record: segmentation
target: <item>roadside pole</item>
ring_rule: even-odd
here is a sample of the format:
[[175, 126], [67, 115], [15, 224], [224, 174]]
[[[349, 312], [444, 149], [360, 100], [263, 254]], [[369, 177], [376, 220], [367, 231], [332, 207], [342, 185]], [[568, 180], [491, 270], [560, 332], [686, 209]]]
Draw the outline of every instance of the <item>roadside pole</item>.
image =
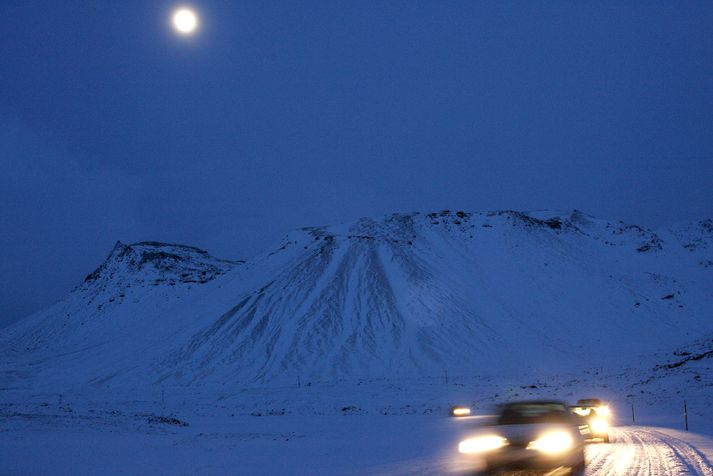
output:
[[632, 423], [634, 424], [636, 423], [635, 416], [634, 404], [632, 401], [631, 407]]
[[685, 399], [684, 401], [684, 417], [685, 427], [685, 431], [688, 431], [688, 422], [687, 403]]

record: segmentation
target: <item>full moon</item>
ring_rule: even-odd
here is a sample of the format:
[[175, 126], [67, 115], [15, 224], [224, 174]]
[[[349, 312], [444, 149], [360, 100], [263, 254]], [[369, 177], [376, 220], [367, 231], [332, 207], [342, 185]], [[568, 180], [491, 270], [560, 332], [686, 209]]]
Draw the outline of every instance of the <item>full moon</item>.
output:
[[198, 23], [197, 15], [191, 10], [186, 8], [182, 8], [175, 11], [173, 15], [173, 24], [175, 29], [182, 34], [191, 34], [196, 30]]

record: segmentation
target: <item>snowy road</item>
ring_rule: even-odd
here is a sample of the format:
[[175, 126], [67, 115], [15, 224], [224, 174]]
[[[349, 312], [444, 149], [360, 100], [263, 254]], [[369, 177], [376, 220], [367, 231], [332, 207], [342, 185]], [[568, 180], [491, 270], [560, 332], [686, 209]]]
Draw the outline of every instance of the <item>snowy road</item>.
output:
[[[433, 475], [456, 476], [472, 471], [473, 461], [461, 460], [455, 449], [459, 440], [471, 432], [467, 427], [456, 428], [464, 421], [420, 415], [380, 416], [309, 416], [289, 415], [270, 417], [200, 415], [196, 412], [191, 413], [190, 426], [149, 425], [129, 411], [116, 415], [97, 412], [93, 413], [37, 414], [27, 408], [25, 413], [13, 410], [0, 420], [0, 474], [73, 475], [139, 475], [224, 474], [379, 476]], [[611, 443], [595, 443], [586, 445], [587, 476], [665, 476], [694, 475], [713, 476], [713, 441], [708, 430], [704, 434], [647, 426], [624, 426], [610, 429]], [[551, 476], [568, 473], [561, 470], [552, 472]]]
[[[694, 475], [713, 476], [713, 465], [700, 450], [683, 440], [667, 434], [652, 427], [632, 427], [611, 428], [612, 442], [608, 444], [602, 443], [587, 444], [586, 455], [588, 462], [586, 476], [667, 476]], [[408, 461], [397, 465], [374, 468], [370, 471], [360, 471], [361, 474], [384, 475], [469, 474], [461, 464], [445, 456], [436, 461], [426, 458]], [[548, 476], [570, 474], [565, 468], [549, 472]]]
[[587, 450], [588, 464], [587, 475], [605, 476], [609, 475], [636, 476], [713, 475], [713, 467], [700, 451], [682, 440], [648, 427], [625, 427], [612, 430], [612, 444], [596, 444], [588, 445]]

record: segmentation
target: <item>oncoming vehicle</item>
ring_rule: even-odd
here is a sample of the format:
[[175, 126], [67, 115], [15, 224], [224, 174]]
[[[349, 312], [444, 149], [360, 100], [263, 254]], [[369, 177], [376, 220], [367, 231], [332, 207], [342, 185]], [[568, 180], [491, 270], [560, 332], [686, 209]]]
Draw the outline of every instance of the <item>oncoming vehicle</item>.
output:
[[473, 458], [474, 467], [479, 463], [484, 467], [484, 474], [496, 474], [505, 470], [526, 469], [553, 470], [563, 467], [569, 467], [573, 475], [582, 476], [585, 470], [584, 441], [579, 429], [577, 420], [570, 412], [565, 403], [553, 400], [534, 400], [507, 403], [499, 407], [496, 419], [493, 424], [482, 428], [480, 433], [460, 442], [458, 449], [460, 453]]
[[579, 421], [580, 430], [586, 439], [598, 439], [604, 442], [609, 442], [610, 411], [607, 405], [603, 403], [601, 399], [594, 398], [578, 400], [577, 404], [569, 408]]
[[458, 405], [450, 407], [449, 411], [449, 415], [453, 417], [466, 417], [471, 416], [472, 410], [468, 407], [460, 405]]

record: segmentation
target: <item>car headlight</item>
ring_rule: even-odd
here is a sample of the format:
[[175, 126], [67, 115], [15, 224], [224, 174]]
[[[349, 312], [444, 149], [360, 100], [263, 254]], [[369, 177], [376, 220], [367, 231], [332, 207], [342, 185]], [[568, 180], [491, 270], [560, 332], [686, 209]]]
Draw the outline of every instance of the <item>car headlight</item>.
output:
[[552, 431], [542, 435], [541, 437], [536, 440], [529, 443], [526, 449], [535, 450], [548, 454], [556, 454], [565, 452], [572, 448], [574, 442], [571, 434], [565, 431]]
[[471, 409], [466, 407], [454, 407], [451, 412], [453, 416], [458, 417], [469, 416], [471, 413]]
[[599, 406], [601, 407], [597, 407], [596, 410], [597, 414], [603, 417], [607, 417], [610, 416], [610, 410], [608, 406]]
[[603, 433], [607, 431], [609, 426], [607, 421], [602, 418], [594, 418], [589, 423], [591, 430], [595, 433]]
[[501, 448], [507, 444], [507, 440], [504, 438], [497, 435], [485, 435], [482, 436], [471, 438], [461, 441], [458, 446], [459, 453], [468, 454], [483, 453]]

